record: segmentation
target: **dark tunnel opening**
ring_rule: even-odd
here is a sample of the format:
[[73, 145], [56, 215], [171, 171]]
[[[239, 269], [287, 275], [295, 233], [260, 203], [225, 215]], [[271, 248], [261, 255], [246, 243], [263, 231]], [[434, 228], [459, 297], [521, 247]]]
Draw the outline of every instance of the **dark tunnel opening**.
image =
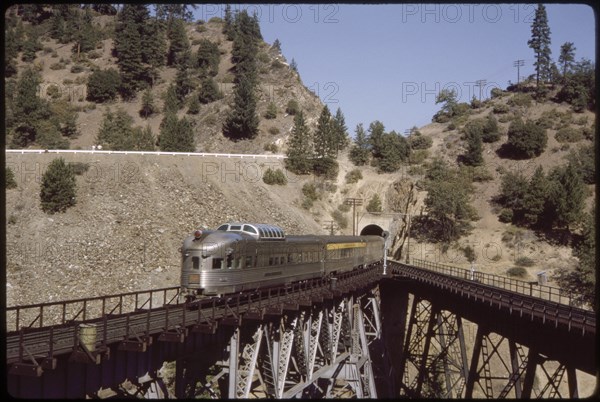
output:
[[373, 235], [382, 236], [383, 238], [384, 231], [385, 230], [378, 225], [374, 224], [371, 224], [366, 226], [361, 230], [360, 235]]

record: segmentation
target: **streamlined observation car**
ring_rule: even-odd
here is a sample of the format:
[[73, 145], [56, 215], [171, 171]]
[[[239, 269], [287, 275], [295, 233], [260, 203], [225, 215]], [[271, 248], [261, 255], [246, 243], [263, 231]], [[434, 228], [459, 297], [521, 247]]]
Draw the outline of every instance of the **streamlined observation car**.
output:
[[384, 250], [384, 239], [379, 236], [328, 236], [312, 235], [286, 236], [282, 229], [274, 225], [245, 223], [226, 223], [213, 230], [197, 230], [185, 239], [182, 247], [181, 296], [189, 297], [199, 295], [219, 295], [280, 285], [340, 273], [369, 266], [382, 261]]

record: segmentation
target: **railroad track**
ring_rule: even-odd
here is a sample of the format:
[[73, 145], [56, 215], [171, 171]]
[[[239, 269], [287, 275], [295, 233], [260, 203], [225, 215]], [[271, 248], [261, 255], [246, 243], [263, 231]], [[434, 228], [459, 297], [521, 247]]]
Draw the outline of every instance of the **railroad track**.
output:
[[557, 328], [565, 328], [569, 331], [577, 331], [584, 335], [596, 335], [596, 312], [577, 307], [531, 296], [479, 282], [475, 279], [471, 280], [451, 275], [400, 263], [391, 260], [388, 268], [393, 275], [405, 277], [458, 295], [472, 301], [486, 303], [501, 310], [505, 310], [512, 314], [528, 317], [532, 320], [538, 320], [544, 324], [553, 325]]
[[[236, 325], [243, 319], [261, 320], [268, 315], [279, 316], [286, 310], [294, 310], [341, 296], [350, 292], [368, 287], [380, 279], [381, 266], [376, 266], [371, 268], [354, 271], [341, 275], [333, 285], [330, 278], [311, 280], [293, 284], [291, 286], [269, 289], [258, 292], [248, 292], [221, 298], [206, 299], [188, 303], [179, 303], [174, 300], [159, 307], [151, 308], [137, 308], [129, 312], [118, 314], [104, 312], [98, 317], [81, 320], [64, 320], [57, 325], [21, 328], [7, 333], [7, 364], [27, 361], [38, 362], [44, 359], [51, 361], [54, 356], [72, 352], [81, 348], [79, 328], [80, 324], [93, 325], [96, 329], [96, 340], [93, 349], [98, 352], [105, 351], [110, 344], [121, 343], [122, 347], [131, 350], [141, 350], [151, 341], [152, 336], [159, 335], [158, 339], [168, 341], [182, 341], [188, 331], [214, 333], [218, 325]], [[13, 307], [6, 309], [22, 316], [24, 310], [31, 308], [40, 311], [51, 304]], [[90, 300], [101, 301], [107, 298], [120, 298], [124, 295], [75, 301], [89, 304]], [[164, 288], [152, 292], [168, 292], [176, 288]], [[34, 322], [43, 322], [37, 317]]]

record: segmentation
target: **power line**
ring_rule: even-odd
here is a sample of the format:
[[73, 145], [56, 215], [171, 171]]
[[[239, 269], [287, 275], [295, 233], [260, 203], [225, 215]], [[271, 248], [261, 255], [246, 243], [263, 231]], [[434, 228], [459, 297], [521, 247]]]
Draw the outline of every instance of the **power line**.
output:
[[352, 205], [353, 209], [353, 236], [357, 235], [356, 234], [356, 206], [359, 206], [363, 204], [363, 199], [357, 198], [346, 198], [344, 202], [345, 205]]
[[520, 66], [524, 66], [524, 60], [520, 60], [522, 59], [514, 61], [513, 66], [516, 67], [517, 67], [517, 85], [519, 84], [520, 76]]
[[477, 80], [474, 85], [479, 87], [479, 101], [481, 101], [482, 94], [482, 90], [485, 85], [487, 84], [487, 80], [480, 79], [482, 80]]
[[324, 226], [324, 229], [328, 229], [330, 235], [335, 235], [335, 232], [340, 229], [339, 228], [338, 225], [336, 225], [334, 220], [328, 220]]

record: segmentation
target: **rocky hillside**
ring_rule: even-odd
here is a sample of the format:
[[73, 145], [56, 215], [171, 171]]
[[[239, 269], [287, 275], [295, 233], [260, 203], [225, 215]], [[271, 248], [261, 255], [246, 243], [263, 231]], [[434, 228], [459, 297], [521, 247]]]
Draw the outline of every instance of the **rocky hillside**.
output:
[[[218, 72], [214, 79], [224, 98], [201, 106], [199, 114], [187, 114], [190, 95], [186, 99], [186, 105], [178, 113], [180, 118], [185, 116], [192, 122], [198, 152], [264, 153], [266, 149], [281, 153], [293, 124], [293, 116], [286, 113], [287, 103], [294, 99], [304, 112], [308, 126], [314, 126], [323, 106], [319, 98], [302, 84], [299, 74], [292, 69], [281, 52], [270, 44], [260, 41], [257, 57], [258, 69], [257, 110], [260, 120], [258, 137], [251, 141], [232, 142], [222, 135], [222, 125], [233, 102], [234, 74], [231, 60], [232, 44], [223, 33], [223, 22], [219, 18], [206, 22], [187, 23], [185, 28], [193, 57], [195, 57], [201, 40], [206, 39], [218, 45], [220, 56]], [[61, 44], [46, 34], [39, 37], [40, 50], [36, 52], [32, 63], [23, 61], [21, 57], [15, 58], [18, 73], [32, 64], [40, 74], [42, 80], [38, 93], [40, 97], [54, 103], [66, 100], [77, 115], [78, 136], [70, 140], [70, 149], [90, 149], [94, 145], [105, 113], [108, 108], [114, 111], [121, 107], [133, 120], [133, 126], [145, 127], [149, 125], [155, 137], [159, 135], [159, 126], [164, 116], [163, 112], [164, 96], [168, 87], [175, 81], [176, 67], [160, 67], [159, 76], [150, 90], [159, 111], [145, 119], [139, 114], [142, 104], [142, 91], [133, 100], [124, 102], [119, 96], [115, 101], [100, 103], [87, 101], [87, 80], [94, 70], [112, 68], [118, 69], [117, 60], [113, 55], [114, 45], [112, 38], [101, 40], [94, 51], [78, 56], [72, 52], [73, 43]], [[109, 35], [114, 29], [116, 17], [95, 14], [94, 23], [96, 27]], [[263, 118], [270, 101], [276, 105], [278, 114], [273, 120]], [[191, 84], [194, 89], [199, 87], [201, 81], [192, 74]], [[49, 29], [47, 21], [38, 30]]]
[[[593, 145], [595, 115], [591, 112], [573, 113], [569, 105], [552, 102], [557, 89], [543, 102], [536, 102], [528, 93], [497, 91], [494, 97], [456, 119], [419, 128], [421, 135], [431, 140], [431, 147], [413, 154], [409, 163], [392, 173], [379, 173], [377, 166], [353, 166], [346, 149], [338, 156], [339, 170], [335, 179], [327, 180], [310, 175], [297, 176], [284, 169], [282, 164], [274, 159], [245, 160], [172, 156], [97, 155], [64, 155], [66, 162], [87, 164], [87, 171], [77, 177], [77, 204], [62, 214], [46, 215], [39, 207], [40, 178], [55, 154], [6, 154], [6, 165], [14, 171], [18, 187], [7, 190], [7, 305], [24, 304], [177, 285], [179, 278], [179, 248], [183, 237], [198, 227], [214, 227], [226, 221], [246, 221], [278, 224], [291, 234], [328, 233], [333, 223], [336, 234], [352, 234], [352, 214], [344, 202], [349, 197], [365, 200], [358, 212], [362, 223], [371, 218], [364, 208], [376, 193], [381, 199], [383, 214], [393, 219], [399, 235], [391, 242], [394, 254], [402, 246], [410, 249], [410, 256], [465, 267], [470, 265], [463, 250], [468, 246], [474, 250], [478, 270], [505, 276], [521, 256], [530, 261], [521, 280], [535, 280], [539, 271], [546, 271], [552, 283], [556, 273], [579, 263], [570, 246], [552, 241], [543, 233], [499, 221], [500, 206], [495, 202], [505, 171], [522, 172], [529, 179], [538, 165], [548, 172], [554, 167], [566, 164], [570, 153]], [[257, 139], [233, 142], [224, 137], [220, 130], [232, 100], [233, 77], [231, 59], [232, 43], [225, 38], [221, 20], [214, 20], [186, 25], [186, 31], [194, 53], [201, 38], [218, 43], [221, 56], [216, 80], [225, 98], [202, 106], [198, 115], [189, 115], [185, 106], [179, 113], [193, 120], [197, 150], [209, 152], [260, 153], [283, 152], [294, 118], [284, 112], [288, 101], [294, 98], [303, 110], [312, 129], [323, 107], [319, 99], [302, 85], [300, 78], [276, 48], [261, 42], [257, 59], [259, 63], [258, 114], [263, 116], [270, 101], [279, 109], [275, 119], [261, 118]], [[412, 217], [426, 213], [424, 175], [434, 157], [439, 157], [455, 168], [467, 149], [462, 130], [469, 122], [492, 115], [498, 120], [500, 140], [483, 144], [483, 164], [473, 185], [475, 189], [470, 201], [478, 216], [471, 233], [448, 245], [417, 240], [413, 233], [408, 247], [408, 218], [395, 212], [394, 204], [407, 195], [395, 190], [412, 188], [414, 202], [407, 211]], [[91, 103], [85, 100], [85, 82], [95, 68], [115, 67], [112, 39], [102, 40], [93, 57], [74, 62], [70, 45], [62, 45], [43, 35], [39, 38], [43, 46], [33, 62], [43, 78], [40, 95], [51, 99], [52, 87], [77, 110], [78, 137], [71, 140], [71, 148], [91, 149], [106, 109], [123, 108], [134, 120], [134, 125], [150, 125], [155, 135], [163, 117], [161, 112], [147, 119], [140, 117], [141, 95], [131, 102]], [[547, 128], [548, 142], [542, 154], [530, 159], [511, 159], [502, 154], [510, 123], [518, 117], [531, 120]], [[162, 111], [162, 95], [174, 79], [176, 69], [164, 67], [152, 91]], [[285, 170], [287, 185], [266, 185], [261, 178], [268, 167]], [[94, 22], [109, 30], [115, 17], [97, 15]], [[595, 186], [588, 185], [586, 208], [589, 212], [595, 200]], [[18, 58], [19, 71], [28, 64]], [[580, 134], [565, 137], [564, 132]]]

